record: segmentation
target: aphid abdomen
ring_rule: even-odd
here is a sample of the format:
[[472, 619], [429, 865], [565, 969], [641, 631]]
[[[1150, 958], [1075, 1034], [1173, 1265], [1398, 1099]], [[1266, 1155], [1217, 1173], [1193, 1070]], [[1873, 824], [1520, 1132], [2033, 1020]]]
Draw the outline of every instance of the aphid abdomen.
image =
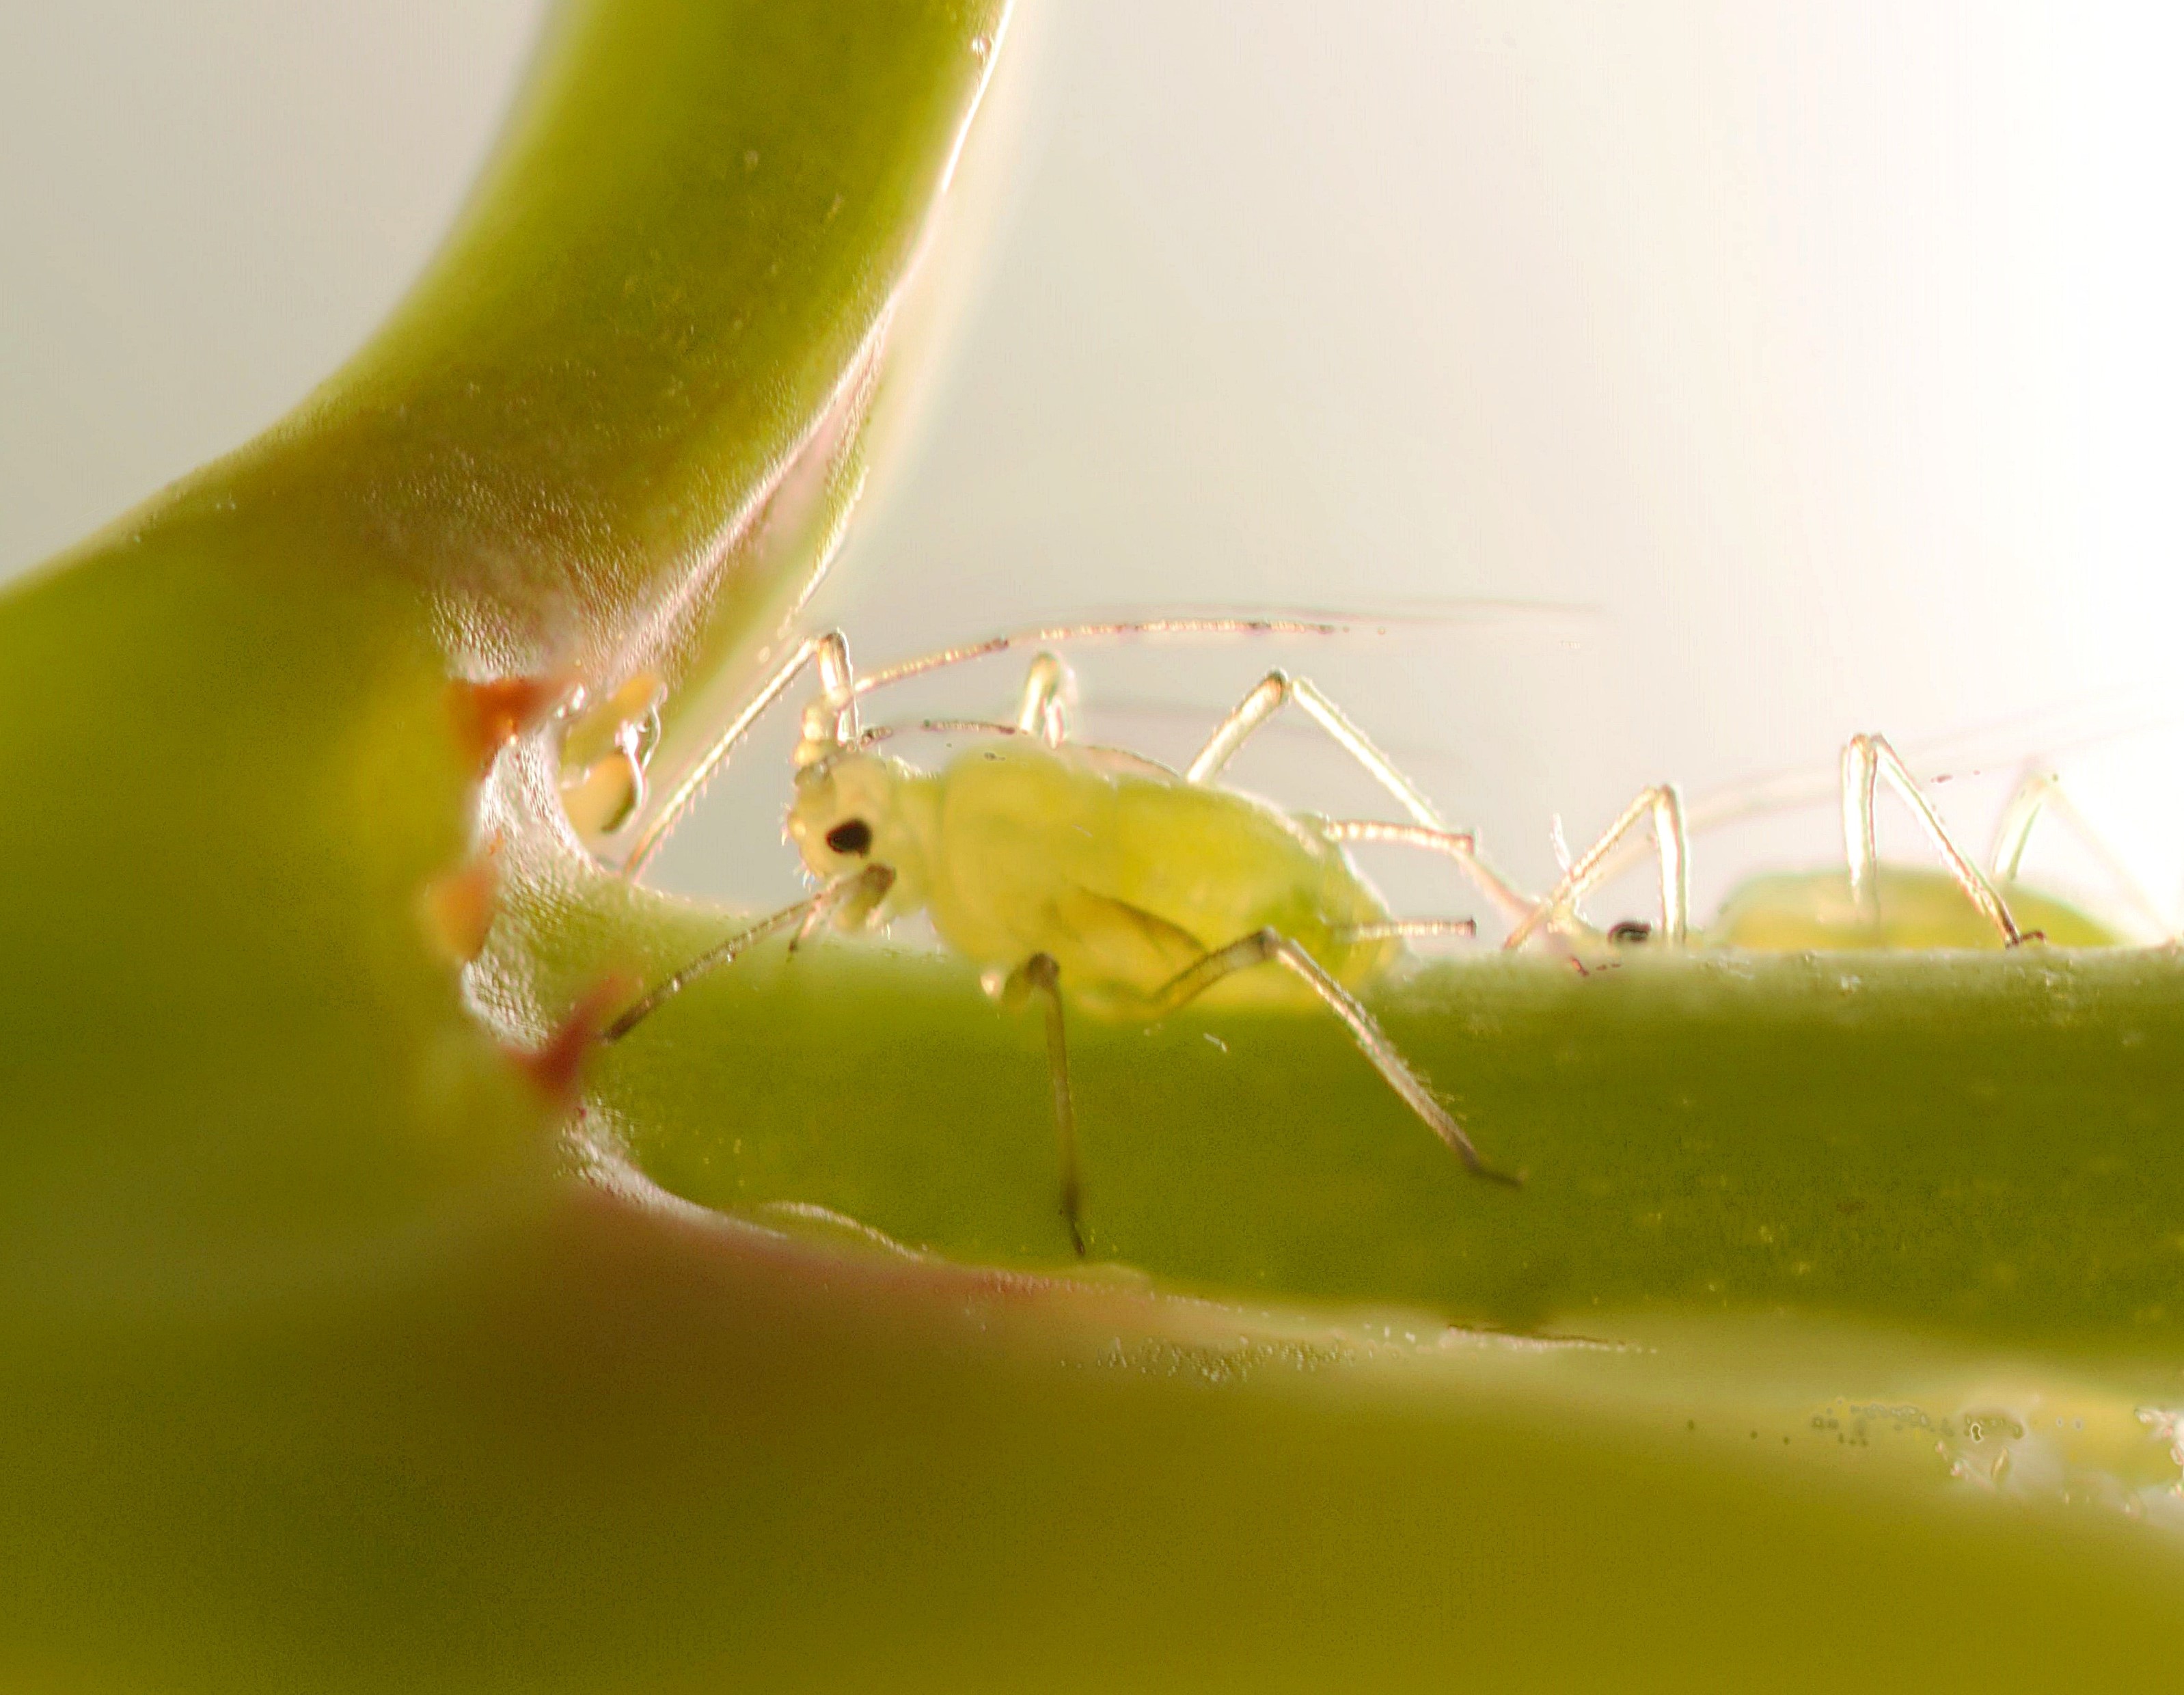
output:
[[[1991, 923], [1966, 898], [1958, 884], [1942, 869], [1885, 864], [1875, 867], [1878, 921], [1856, 900], [1845, 870], [1780, 873], [1750, 878], [1730, 894], [1703, 937], [1707, 945], [1760, 951], [1955, 949], [1997, 951], [2003, 943]], [[2115, 932], [2070, 906], [2012, 883], [2007, 886], [2008, 903], [2020, 928], [2058, 946], [2110, 946], [2123, 941]]]
[[[1385, 909], [1335, 845], [1273, 808], [1240, 795], [1148, 773], [1117, 772], [1074, 751], [1013, 742], [962, 756], [943, 775], [939, 864], [931, 899], [934, 923], [949, 945], [985, 968], [1012, 969], [1035, 952], [1054, 956], [1066, 994], [1090, 1009], [1126, 1016], [1143, 1012], [1173, 978], [1206, 954], [1265, 928], [1292, 938], [1339, 981], [1353, 988], [1380, 969], [1395, 951], [1389, 943], [1346, 941], [1348, 928], [1384, 920]], [[1212, 1004], [1312, 1006], [1312, 993], [1286, 973], [1238, 974], [1208, 994]]]
[[1032, 743], [1013, 741], [974, 749], [955, 761], [936, 778], [939, 799], [934, 872], [928, 903], [935, 927], [949, 946], [983, 968], [1012, 970], [1037, 951], [1053, 952], [1067, 980], [1073, 962], [1057, 946], [1053, 904], [1060, 890], [1104, 879], [1100, 866], [1112, 835], [1112, 789], [1074, 768], [1072, 763]]
[[[1386, 966], [1399, 950], [1388, 942], [1347, 940], [1351, 928], [1387, 921], [1386, 907], [1339, 847], [1309, 826], [1251, 796], [1227, 789], [1135, 776], [1117, 778], [1117, 897], [1190, 929], [1211, 951], [1266, 928], [1294, 940], [1345, 988], [1358, 988]], [[1285, 973], [1240, 973], [1207, 992], [1207, 1005], [1306, 1006], [1313, 1003], [1310, 990]]]

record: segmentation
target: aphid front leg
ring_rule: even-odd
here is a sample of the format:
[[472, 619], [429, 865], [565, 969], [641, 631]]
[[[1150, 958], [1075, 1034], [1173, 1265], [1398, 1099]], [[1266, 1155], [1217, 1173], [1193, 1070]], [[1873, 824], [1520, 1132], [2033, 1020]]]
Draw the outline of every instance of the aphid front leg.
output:
[[1650, 820], [1659, 863], [1663, 939], [1673, 945], [1682, 945], [1688, 932], [1688, 837], [1680, 793], [1674, 784], [1664, 784], [1643, 791], [1585, 853], [1572, 864], [1552, 890], [1513, 928], [1504, 943], [1505, 949], [1516, 949], [1543, 926], [1552, 928], [1600, 878], [1613, 851], [1624, 839]]
[[831, 920], [850, 928], [868, 928], [875, 913], [894, 885], [897, 874], [893, 867], [883, 864], [874, 864], [833, 880], [804, 904], [806, 909], [790, 940], [788, 950], [793, 954], [800, 950], [821, 927]]
[[1295, 942], [1273, 928], [1263, 928], [1227, 946], [1212, 951], [1170, 981], [1156, 995], [1150, 1010], [1156, 1018], [1172, 1013], [1236, 972], [1270, 963], [1279, 964], [1300, 978], [1344, 1023], [1357, 1046], [1391, 1088], [1475, 1175], [1515, 1186], [1519, 1179], [1487, 1166], [1461, 1126], [1406, 1061], [1368, 1011]]
[[1993, 924], [2007, 946], [2016, 946], [2026, 939], [1996, 886], [1958, 847], [1893, 748], [1879, 734], [1859, 734], [1845, 744], [1841, 768], [1844, 830], [1850, 887], [1853, 901], [1870, 923], [1880, 920], [1874, 808], [1879, 779], [1885, 777], [1926, 834], [1936, 851], [1968, 900]]
[[755, 944], [794, 924], [796, 942], [804, 939], [822, 921], [844, 911], [872, 910], [884, 898], [894, 876], [888, 867], [872, 866], [831, 883], [814, 895], [756, 921], [696, 957], [650, 990], [601, 1031], [601, 1041], [618, 1041], [690, 983], [732, 962]]
[[1085, 1257], [1086, 1246], [1081, 1226], [1081, 1185], [1063, 1008], [1060, 990], [1058, 964], [1052, 956], [1041, 951], [1009, 973], [999, 995], [1005, 1006], [1017, 1007], [1034, 992], [1044, 1000], [1053, 1106], [1061, 1168], [1060, 1209], [1078, 1257]]

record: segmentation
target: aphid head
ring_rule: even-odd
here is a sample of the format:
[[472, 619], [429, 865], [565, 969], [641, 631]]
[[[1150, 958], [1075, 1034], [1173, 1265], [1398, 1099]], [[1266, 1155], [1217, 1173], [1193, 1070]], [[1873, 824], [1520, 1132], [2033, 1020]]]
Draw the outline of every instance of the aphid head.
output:
[[787, 832], [812, 874], [827, 883], [877, 865], [894, 873], [894, 881], [878, 908], [842, 909], [845, 923], [885, 923], [924, 905], [928, 809], [922, 786], [929, 781], [898, 761], [868, 753], [844, 754], [806, 767], [797, 773], [795, 794], [787, 817]]

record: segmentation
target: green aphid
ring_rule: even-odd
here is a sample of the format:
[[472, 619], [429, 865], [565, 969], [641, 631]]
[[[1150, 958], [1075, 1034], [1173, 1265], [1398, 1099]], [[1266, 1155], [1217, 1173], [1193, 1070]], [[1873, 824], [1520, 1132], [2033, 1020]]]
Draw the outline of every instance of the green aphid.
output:
[[[1478, 1175], [1507, 1183], [1356, 997], [1402, 959], [1407, 936], [1473, 934], [1472, 920], [1399, 920], [1351, 861], [1346, 845], [1362, 839], [1420, 848], [1449, 856], [1516, 923], [1532, 906], [1478, 861], [1469, 836], [1446, 829], [1417, 789], [1309, 682], [1274, 670], [1249, 693], [1184, 770], [1069, 737], [1067, 667], [1050, 651], [1034, 659], [1013, 722], [939, 722], [860, 728], [855, 703], [873, 688], [1012, 646], [1090, 634], [1328, 633], [1337, 627], [1256, 620], [1180, 620], [1043, 630], [1001, 638], [856, 677], [838, 631], [803, 642], [641, 834], [626, 866], [639, 869], [699, 787], [807, 664], [818, 671], [822, 692], [805, 716], [787, 828], [820, 891], [739, 932], [649, 991], [605, 1032], [617, 1040], [687, 984], [766, 936], [789, 929], [795, 946], [821, 926], [864, 931], [923, 912], [944, 944], [979, 968], [989, 993], [1010, 1006], [1036, 998], [1045, 1006], [1062, 1173], [1061, 1207], [1076, 1251], [1084, 1252], [1064, 1006], [1101, 1018], [1154, 1022], [1194, 1001], [1332, 1012], [1397, 1096]], [[1401, 802], [1414, 822], [1330, 819], [1293, 815], [1213, 781], [1239, 748], [1282, 706], [1297, 704]], [[905, 728], [971, 733], [972, 744], [929, 773], [877, 750]]]

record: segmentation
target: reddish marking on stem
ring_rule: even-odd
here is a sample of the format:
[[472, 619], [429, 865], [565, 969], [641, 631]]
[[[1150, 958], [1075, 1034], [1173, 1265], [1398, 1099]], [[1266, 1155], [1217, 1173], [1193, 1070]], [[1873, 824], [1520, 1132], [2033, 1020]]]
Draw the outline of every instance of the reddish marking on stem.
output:
[[512, 1059], [551, 1103], [565, 1110], [577, 1105], [583, 1063], [611, 1018], [630, 1001], [638, 985], [633, 976], [616, 971], [601, 978], [581, 995], [546, 1042], [534, 1051], [510, 1050]]
[[436, 951], [454, 966], [467, 965], [482, 952], [497, 911], [499, 877], [494, 843], [482, 856], [427, 884], [419, 895], [419, 914], [427, 939]]
[[456, 740], [465, 759], [482, 775], [508, 742], [538, 724], [566, 695], [572, 683], [567, 674], [556, 674], [500, 678], [482, 683], [459, 680], [449, 685], [448, 703]]

